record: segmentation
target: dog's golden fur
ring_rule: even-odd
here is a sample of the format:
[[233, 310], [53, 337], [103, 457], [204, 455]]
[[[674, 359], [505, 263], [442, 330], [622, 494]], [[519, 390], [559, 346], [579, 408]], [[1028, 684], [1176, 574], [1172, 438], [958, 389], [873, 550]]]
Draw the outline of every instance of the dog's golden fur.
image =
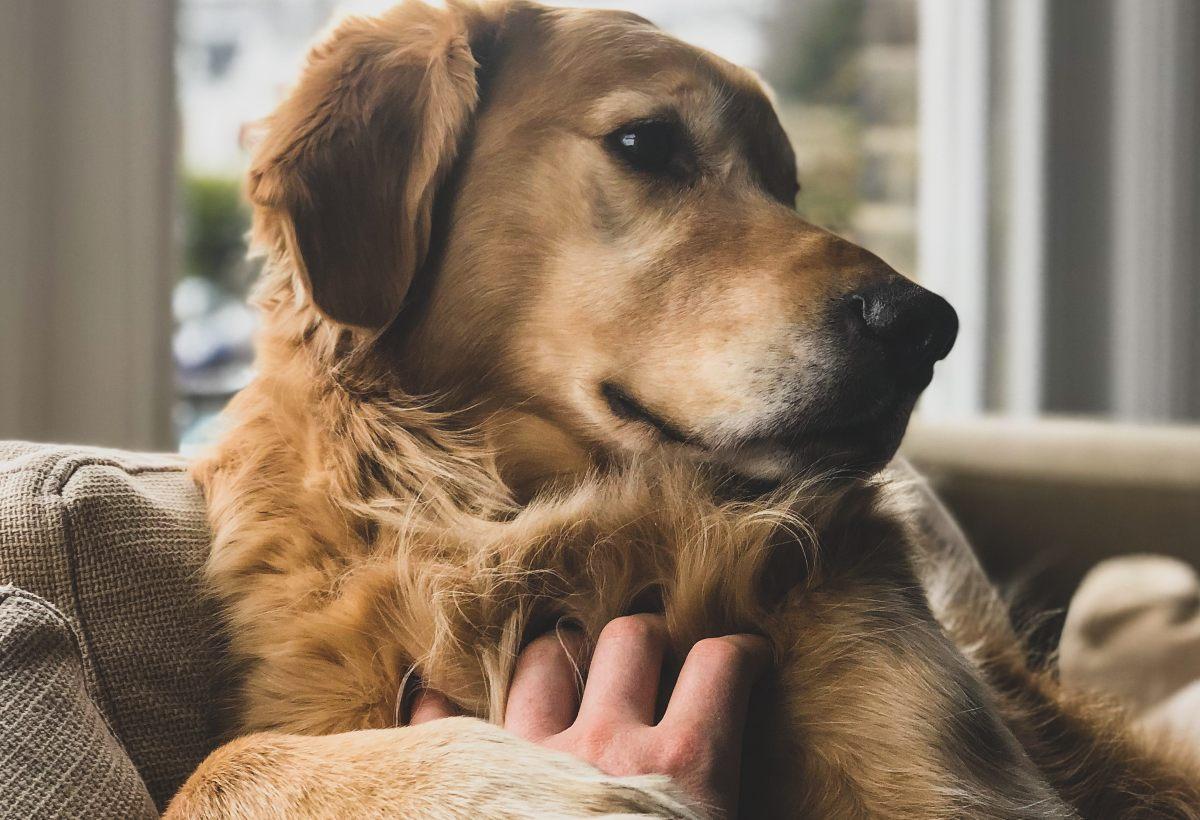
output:
[[[810, 328], [793, 342], [819, 374], [818, 303], [847, 284], [883, 275], [871, 256], [799, 221], [784, 203], [794, 191], [789, 152], [755, 79], [623, 15], [557, 12], [516, 0], [482, 7], [456, 2], [444, 11], [410, 1], [376, 21], [350, 20], [315, 51], [300, 85], [272, 118], [249, 177], [257, 243], [267, 258], [257, 297], [263, 316], [256, 381], [231, 403], [224, 441], [198, 467], [215, 533], [207, 577], [225, 605], [232, 656], [243, 664], [235, 740], [208, 759], [171, 804], [171, 816], [698, 816], [663, 778], [614, 778], [466, 717], [400, 729], [405, 681], [414, 673], [476, 717], [498, 720], [517, 652], [530, 635], [568, 617], [593, 637], [609, 620], [643, 607], [664, 609], [678, 658], [704, 637], [749, 630], [770, 638], [776, 667], [757, 697], [748, 732], [742, 813], [748, 817], [1196, 817], [1200, 798], [1187, 766], [1027, 663], [1002, 606], [971, 556], [925, 527], [910, 486], [892, 476], [847, 483], [811, 475], [756, 494], [730, 490], [725, 467], [775, 478], [797, 467], [763, 445], [747, 459], [696, 457], [774, 417], [762, 376], [782, 365], [749, 343], [779, 341], [779, 326]], [[612, 48], [706, 119], [714, 81], [756, 130], [724, 157], [722, 194], [687, 192], [649, 206], [629, 182], [596, 180], [583, 140], [571, 142], [544, 112], [575, 118], [580, 134], [602, 133], [631, 106], [657, 105], [652, 88], [621, 88]], [[578, 390], [614, 373], [699, 439], [671, 446]], [[555, 66], [559, 89], [531, 84], [536, 60]], [[646, 260], [682, 275], [645, 284]], [[808, 270], [784, 282], [777, 270]]]

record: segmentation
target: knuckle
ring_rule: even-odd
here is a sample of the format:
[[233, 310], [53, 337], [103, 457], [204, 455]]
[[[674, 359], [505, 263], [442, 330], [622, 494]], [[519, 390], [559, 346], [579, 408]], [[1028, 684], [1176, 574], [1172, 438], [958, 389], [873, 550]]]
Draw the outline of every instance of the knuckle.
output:
[[534, 639], [521, 652], [522, 660], [529, 662], [540, 661], [557, 657], [563, 651], [558, 636], [553, 632], [549, 632]]
[[557, 629], [543, 634], [530, 641], [521, 651], [517, 661], [517, 670], [543, 670], [557, 668], [561, 665], [579, 662], [583, 653], [584, 641], [582, 633], [575, 629]]
[[614, 735], [613, 727], [602, 721], [593, 721], [583, 725], [579, 725], [569, 730], [568, 744], [575, 755], [594, 763], [602, 758], [608, 751], [613, 741]]
[[658, 758], [655, 770], [674, 776], [685, 774], [692, 775], [706, 770], [711, 764], [712, 755], [708, 739], [687, 731], [674, 733], [663, 738], [658, 748]]
[[742, 666], [752, 661], [752, 652], [746, 643], [729, 636], [702, 639], [694, 645], [689, 655], [699, 661], [707, 665], [720, 666]]
[[666, 629], [664, 619], [660, 616], [644, 614], [619, 617], [609, 622], [603, 629], [601, 633], [601, 638], [643, 643], [662, 641], [666, 640]]

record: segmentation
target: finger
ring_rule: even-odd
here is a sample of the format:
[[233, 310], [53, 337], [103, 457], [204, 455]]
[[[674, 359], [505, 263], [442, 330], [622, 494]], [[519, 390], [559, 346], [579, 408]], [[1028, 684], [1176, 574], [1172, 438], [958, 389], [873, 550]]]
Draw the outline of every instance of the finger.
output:
[[650, 726], [653, 721], [664, 651], [668, 641], [668, 634], [664, 618], [660, 615], [643, 615], [621, 617], [612, 621], [602, 630], [592, 659], [579, 713], [580, 721], [598, 719], [628, 721]]
[[770, 646], [761, 636], [741, 634], [702, 640], [696, 643], [686, 658], [660, 725], [697, 731], [699, 736], [711, 738], [716, 748], [740, 749], [741, 735], [753, 686], [770, 661]]
[[434, 720], [461, 714], [460, 710], [442, 694], [432, 689], [422, 688], [415, 697], [409, 721], [410, 725], [416, 725]]
[[693, 774], [703, 785], [702, 790], [711, 795], [725, 816], [733, 817], [737, 807], [741, 764], [743, 735], [751, 690], [770, 660], [769, 644], [761, 637], [742, 634], [698, 641], [686, 658], [662, 721], [654, 731], [683, 738], [703, 739], [713, 756], [709, 764]]
[[526, 739], [537, 742], [566, 730], [575, 720], [579, 703], [577, 663], [584, 637], [577, 629], [561, 628], [538, 637], [525, 648], [518, 659], [508, 697], [505, 715], [505, 728]]

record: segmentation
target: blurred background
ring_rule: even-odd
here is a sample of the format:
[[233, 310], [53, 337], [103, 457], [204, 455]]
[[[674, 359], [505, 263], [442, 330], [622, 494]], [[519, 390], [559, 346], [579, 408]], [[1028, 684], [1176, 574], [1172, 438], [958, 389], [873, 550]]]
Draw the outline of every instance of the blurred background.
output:
[[[1190, 0], [558, 0], [562, 3], [636, 10], [679, 36], [760, 71], [777, 89], [783, 121], [795, 145], [804, 189], [798, 207], [809, 219], [855, 239], [955, 303], [963, 323], [960, 341], [921, 403], [920, 417], [931, 425], [981, 417], [1084, 416], [1159, 424], [1200, 422], [1200, 3]], [[379, 11], [388, 0], [3, 0], [0, 11], [0, 296], [0, 437], [188, 451], [204, 441], [220, 408], [251, 376], [254, 315], [242, 302], [255, 271], [244, 259], [248, 214], [240, 195], [245, 127], [270, 110], [297, 73], [308, 45], [335, 13]]]

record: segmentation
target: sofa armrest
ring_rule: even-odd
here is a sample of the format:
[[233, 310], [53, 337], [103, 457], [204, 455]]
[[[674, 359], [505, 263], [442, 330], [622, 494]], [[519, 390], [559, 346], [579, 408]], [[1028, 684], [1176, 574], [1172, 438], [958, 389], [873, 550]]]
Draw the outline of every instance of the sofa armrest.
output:
[[48, 602], [12, 586], [0, 587], [0, 750], [0, 805], [5, 816], [26, 818], [93, 817], [157, 817], [154, 803], [130, 759], [85, 689], [79, 643], [70, 622]]
[[1083, 420], [1042, 420], [1031, 422], [986, 419], [954, 423], [914, 423], [901, 451], [928, 477], [964, 528], [989, 572], [999, 581], [1019, 584], [1038, 607], [1064, 607], [1087, 570], [1102, 560], [1127, 553], [1158, 553], [1176, 557], [1200, 567], [1200, 427], [1144, 427]]
[[11, 584], [49, 601], [79, 635], [81, 673], [88, 695], [129, 754], [159, 808], [164, 806], [175, 790], [215, 745], [219, 728], [211, 691], [223, 656], [214, 609], [203, 591], [201, 569], [210, 547], [204, 500], [179, 456], [142, 454], [82, 447], [0, 442], [0, 584]]

